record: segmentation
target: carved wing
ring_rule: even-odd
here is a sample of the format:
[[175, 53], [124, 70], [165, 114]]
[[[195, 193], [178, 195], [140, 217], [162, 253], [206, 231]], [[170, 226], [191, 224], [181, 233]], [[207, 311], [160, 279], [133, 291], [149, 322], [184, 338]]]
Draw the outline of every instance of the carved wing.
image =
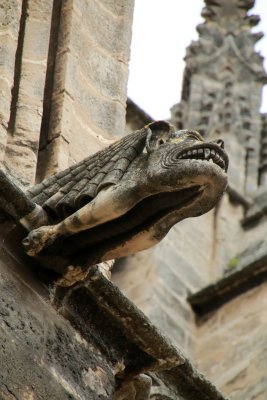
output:
[[31, 200], [40, 205], [54, 218], [61, 219], [71, 214], [92, 200], [98, 193], [103, 188], [108, 185], [115, 184], [121, 179], [128, 167], [137, 156], [142, 153], [146, 141], [147, 129], [143, 128], [130, 134], [102, 150], [63, 171], [52, 176], [28, 190], [27, 195]]

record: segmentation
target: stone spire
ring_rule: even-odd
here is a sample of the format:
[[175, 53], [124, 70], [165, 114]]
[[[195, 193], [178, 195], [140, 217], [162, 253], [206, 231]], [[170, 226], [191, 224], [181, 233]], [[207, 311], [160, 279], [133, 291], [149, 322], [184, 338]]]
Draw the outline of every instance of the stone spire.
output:
[[260, 158], [261, 117], [259, 113], [262, 87], [267, 81], [267, 77], [263, 67], [263, 59], [254, 49], [254, 45], [264, 35], [260, 33], [252, 33], [251, 28], [257, 25], [260, 20], [258, 16], [247, 14], [254, 4], [254, 0], [205, 0], [206, 5], [201, 13], [205, 21], [196, 28], [199, 34], [199, 40], [191, 43], [187, 50], [185, 59], [186, 63], [183, 85], [181, 103], [176, 105], [172, 109], [172, 119], [177, 125], [199, 130], [206, 136], [215, 137], [219, 136], [225, 139], [227, 149], [230, 154], [230, 182], [240, 193], [251, 195], [257, 190]]

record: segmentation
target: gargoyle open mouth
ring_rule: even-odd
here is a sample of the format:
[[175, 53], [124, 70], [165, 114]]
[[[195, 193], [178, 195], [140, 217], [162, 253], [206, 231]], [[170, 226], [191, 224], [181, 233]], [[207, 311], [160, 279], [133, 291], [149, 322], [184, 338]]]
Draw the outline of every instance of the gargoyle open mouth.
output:
[[[91, 254], [103, 251], [103, 248], [109, 247], [113, 248], [118, 244], [122, 243], [132, 237], [137, 233], [148, 229], [158, 221], [172, 212], [187, 206], [197, 198], [201, 193], [201, 187], [197, 185], [177, 191], [161, 193], [150, 196], [144, 199], [136, 205], [124, 215], [116, 219], [90, 229], [86, 232], [80, 233], [73, 235], [71, 239], [65, 238], [63, 254], [68, 254], [68, 248], [72, 254], [74, 247], [78, 250], [86, 247], [86, 253], [88, 259], [88, 247]], [[68, 246], [68, 240], [71, 240], [71, 247]]]
[[204, 144], [199, 144], [192, 146], [188, 150], [184, 150], [176, 154], [176, 159], [195, 159], [200, 160], [211, 161], [220, 167], [226, 172], [227, 172], [229, 160], [224, 150], [219, 145], [211, 143], [202, 143]]

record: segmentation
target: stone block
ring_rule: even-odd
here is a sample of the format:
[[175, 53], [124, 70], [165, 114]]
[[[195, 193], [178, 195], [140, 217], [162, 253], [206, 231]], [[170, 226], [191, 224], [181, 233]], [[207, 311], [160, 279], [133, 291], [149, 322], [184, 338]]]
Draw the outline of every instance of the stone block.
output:
[[35, 179], [37, 158], [35, 153], [24, 141], [23, 144], [19, 141], [16, 143], [8, 143], [6, 147], [5, 160], [5, 164], [10, 172], [13, 178], [17, 181], [18, 185], [22, 187], [26, 187], [33, 184]]
[[27, 11], [31, 18], [35, 19], [42, 22], [46, 21], [50, 23], [51, 18], [51, 14], [53, 2], [52, 0], [45, 0], [47, 1], [39, 0], [29, 0], [28, 3]]
[[24, 103], [18, 105], [17, 110], [15, 124], [15, 129], [16, 135], [13, 139], [13, 141], [27, 141], [27, 145], [30, 145], [36, 152], [38, 148], [41, 122], [41, 112], [39, 106], [33, 107], [29, 107], [26, 102], [22, 102]]
[[88, 84], [94, 86], [95, 90], [99, 91], [101, 95], [112, 98], [112, 99], [125, 102], [126, 100], [125, 96], [127, 84], [128, 70], [125, 64], [120, 62], [115, 58], [93, 46], [90, 47], [86, 39], [87, 38], [80, 37], [80, 41], [85, 41], [82, 51], [87, 51], [87, 57], [79, 57], [79, 61], [75, 58], [68, 57], [68, 78], [73, 82], [78, 80], [88, 82]]
[[231, 399], [237, 400], [253, 398], [254, 394], [256, 399], [262, 393], [266, 393], [266, 388], [262, 382], [262, 377], [266, 375], [267, 370], [266, 357], [267, 346], [265, 336], [261, 333], [266, 330], [267, 320], [265, 309], [267, 302], [267, 288], [266, 283], [238, 297], [225, 305], [220, 310], [206, 318], [204, 324], [198, 324], [196, 332], [199, 338], [195, 355], [198, 360], [198, 366], [207, 376], [219, 385], [225, 393], [230, 395]]
[[7, 80], [0, 77], [0, 94], [1, 98], [0, 111], [0, 120], [6, 127], [9, 117], [10, 109], [11, 89], [8, 84]]
[[16, 38], [19, 28], [22, 3], [20, 0], [1, 0], [0, 11], [0, 21], [1, 31], [11, 31]]
[[36, 64], [34, 62], [26, 61], [22, 64], [21, 76], [18, 101], [31, 106], [32, 105], [36, 106], [37, 105], [41, 106], [42, 105], [44, 89], [46, 66], [41, 64]]
[[[152, 290], [155, 279], [154, 270], [153, 260], [152, 249], [148, 249], [131, 256], [116, 261], [112, 270], [112, 279], [122, 292], [127, 294], [133, 302], [137, 304], [139, 301], [139, 296], [131, 296], [130, 290], [136, 286], [139, 286], [145, 283], [146, 287], [142, 286], [146, 293], [150, 295]], [[143, 296], [139, 291], [140, 295]], [[149, 282], [149, 285], [146, 283]]]
[[38, 164], [37, 177], [36, 177], [38, 184], [42, 180], [47, 178], [52, 175], [67, 168], [71, 164], [70, 159], [69, 148], [69, 144], [62, 135], [60, 135], [47, 144], [39, 153], [38, 158]]
[[132, 18], [133, 9], [134, 5], [134, 1], [129, 1], [125, 2], [124, 0], [120, 0], [115, 2], [112, 0], [100, 0], [100, 2], [103, 6], [104, 7], [111, 12], [116, 16], [123, 17], [127, 17]]
[[184, 320], [184, 325], [188, 325], [189, 330], [190, 329], [189, 324], [192, 322], [193, 314], [189, 306], [186, 302], [185, 297], [181, 298], [174, 293], [170, 292], [168, 286], [159, 281], [155, 281], [157, 282], [153, 285], [153, 295], [151, 296], [153, 299], [153, 303], [157, 303], [160, 305], [164, 306], [164, 308], [169, 310], [169, 314], [174, 316], [172, 317], [176, 318], [177, 316], [180, 321]]
[[0, 125], [0, 163], [2, 162], [4, 157], [5, 151], [7, 140], [7, 132], [5, 127], [1, 124]]
[[188, 290], [185, 283], [181, 280], [178, 268], [175, 269], [170, 267], [170, 263], [166, 261], [166, 257], [165, 259], [161, 258], [155, 260], [155, 273], [157, 277], [164, 285], [168, 291], [182, 297], [186, 297]]
[[107, 99], [102, 97], [83, 81], [77, 81], [75, 86], [66, 76], [66, 89], [67, 91], [75, 101], [73, 104], [76, 115], [83, 116], [82, 119], [83, 123], [91, 123], [91, 126], [96, 126], [100, 131], [105, 132], [110, 135], [116, 135], [120, 136], [124, 134], [125, 118], [125, 107], [119, 102]]
[[[131, 18], [117, 18], [109, 12], [105, 12], [105, 9], [96, 1], [85, 2], [87, 1], [74, 0], [74, 10], [76, 11], [73, 15], [72, 25], [75, 26], [84, 25], [88, 34], [95, 43], [97, 45], [101, 47], [111, 54], [115, 54], [125, 61], [127, 61], [129, 57], [129, 49], [131, 37]], [[98, 29], [100, 25], [102, 29]], [[126, 5], [124, 9], [126, 9]]]
[[0, 35], [0, 67], [2, 71], [2, 69], [5, 71], [5, 75], [8, 79], [12, 80], [13, 79], [14, 69], [15, 59], [16, 45], [16, 41], [8, 34], [2, 34], [4, 35]]
[[33, 19], [31, 14], [27, 21], [25, 31], [25, 37], [23, 47], [23, 57], [33, 61], [35, 63], [39, 62], [40, 63], [46, 64], [46, 60], [48, 55], [48, 48], [50, 33], [50, 24], [51, 14], [49, 13], [48, 15], [50, 19], [48, 21], [44, 20], [46, 19], [38, 20]]
[[81, 114], [79, 109], [76, 114], [76, 108], [72, 98], [67, 93], [63, 93], [62, 95], [57, 96], [57, 102], [54, 103], [55, 105], [53, 112], [53, 118], [50, 127], [50, 140], [62, 134], [67, 142], [70, 143], [69, 150], [69, 160], [77, 161], [103, 148], [103, 145], [92, 128], [92, 124], [87, 114]]
[[189, 261], [185, 250], [180, 250], [178, 246], [175, 246], [175, 243], [180, 240], [182, 233], [182, 228], [179, 236], [177, 231], [173, 229], [168, 235], [168, 237], [160, 243], [158, 245], [154, 250], [157, 257], [160, 257], [161, 260], [168, 260], [168, 264], [172, 270], [175, 270], [177, 274], [186, 287], [188, 291], [195, 291], [205, 285], [204, 277], [197, 268], [195, 263]]
[[[66, 137], [68, 141], [71, 141], [70, 156], [71, 159], [77, 162], [86, 157], [97, 152], [98, 151], [103, 149], [103, 142], [101, 142], [101, 135], [95, 133], [92, 129], [89, 124], [87, 124], [78, 116], [75, 113], [72, 117], [71, 124], [69, 129], [66, 133]], [[73, 134], [75, 134], [75, 140], [73, 140]]]

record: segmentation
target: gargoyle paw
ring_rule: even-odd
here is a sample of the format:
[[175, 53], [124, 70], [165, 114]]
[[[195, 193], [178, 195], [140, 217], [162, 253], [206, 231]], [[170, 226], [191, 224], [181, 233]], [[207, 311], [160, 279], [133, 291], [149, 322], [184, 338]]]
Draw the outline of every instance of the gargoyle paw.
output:
[[28, 235], [22, 242], [23, 245], [25, 250], [28, 255], [33, 256], [37, 255], [43, 248], [48, 246], [52, 244], [58, 236], [56, 230], [55, 232], [54, 226], [46, 226], [36, 229], [32, 230]]

